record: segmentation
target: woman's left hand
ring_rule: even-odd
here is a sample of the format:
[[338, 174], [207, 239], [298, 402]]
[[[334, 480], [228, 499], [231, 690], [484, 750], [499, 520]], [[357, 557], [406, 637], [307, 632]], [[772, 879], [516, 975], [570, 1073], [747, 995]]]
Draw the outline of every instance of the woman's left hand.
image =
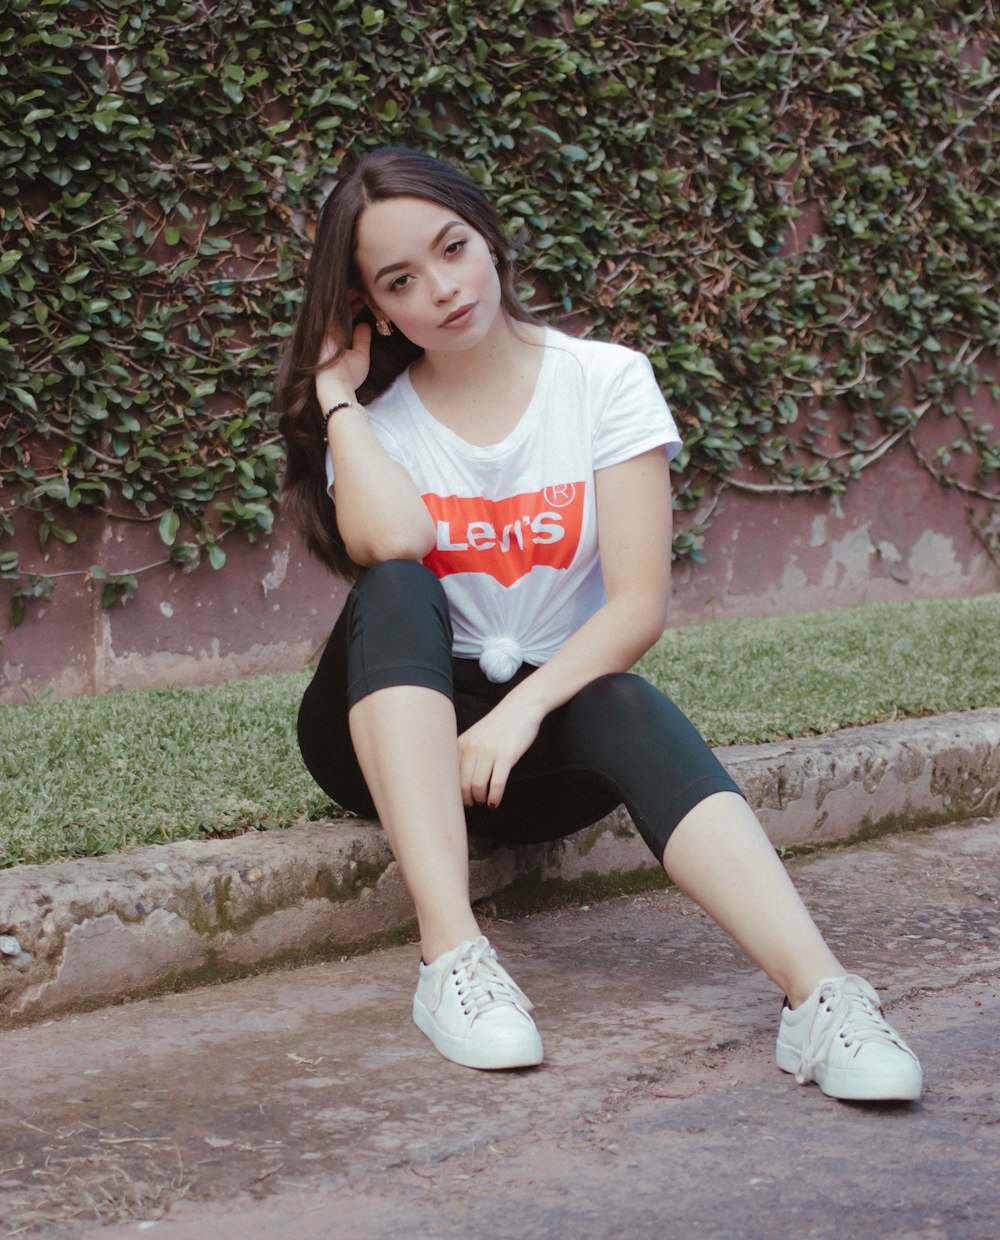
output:
[[459, 768], [463, 802], [466, 807], [481, 803], [495, 809], [502, 800], [511, 770], [535, 740], [543, 717], [524, 705], [513, 702], [514, 693], [501, 701], [492, 711], [458, 737]]

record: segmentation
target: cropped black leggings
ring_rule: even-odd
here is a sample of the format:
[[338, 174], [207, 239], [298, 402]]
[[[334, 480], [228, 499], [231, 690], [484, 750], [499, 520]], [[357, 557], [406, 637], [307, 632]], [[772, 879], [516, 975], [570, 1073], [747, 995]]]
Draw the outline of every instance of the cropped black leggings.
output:
[[[661, 861], [668, 837], [684, 815], [707, 796], [720, 791], [741, 792], [687, 718], [667, 697], [635, 674], [601, 675], [545, 718], [534, 743], [513, 768], [500, 807], [473, 806], [465, 811], [469, 833], [509, 845], [557, 839], [595, 822], [623, 803], [655, 857]], [[305, 763], [318, 784], [337, 804], [368, 818], [376, 812], [354, 751], [348, 723], [348, 709], [368, 693], [394, 685], [426, 686], [447, 695], [454, 702], [459, 733], [481, 719], [512, 688], [537, 669], [525, 664], [507, 684], [491, 684], [474, 660], [453, 658], [448, 602], [433, 572], [414, 561], [394, 560], [370, 568], [351, 591], [301, 705], [298, 721], [299, 742]]]

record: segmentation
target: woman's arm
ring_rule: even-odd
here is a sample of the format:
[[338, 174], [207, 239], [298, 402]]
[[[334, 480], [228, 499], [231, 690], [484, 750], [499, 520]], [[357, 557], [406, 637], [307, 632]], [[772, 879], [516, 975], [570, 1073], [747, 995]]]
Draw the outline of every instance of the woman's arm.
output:
[[628, 670], [661, 636], [666, 622], [671, 562], [672, 528], [669, 464], [664, 449], [657, 449], [595, 473], [598, 537], [607, 603], [547, 662], [513, 690], [485, 717], [459, 738], [464, 803], [500, 804], [511, 768], [531, 744], [544, 717], [602, 674]]
[[[353, 403], [338, 410], [327, 422], [327, 439], [334, 467], [334, 491], [338, 527], [348, 553], [357, 564], [369, 565], [396, 558], [420, 560], [433, 548], [437, 530], [410, 475], [388, 455], [371, 428], [361, 408]], [[356, 402], [355, 392], [367, 376], [371, 330], [367, 324], [357, 324], [351, 349], [344, 351], [334, 364], [318, 371], [316, 379], [317, 398], [324, 413], [342, 401]], [[327, 340], [323, 356], [330, 356], [335, 350], [335, 342]]]

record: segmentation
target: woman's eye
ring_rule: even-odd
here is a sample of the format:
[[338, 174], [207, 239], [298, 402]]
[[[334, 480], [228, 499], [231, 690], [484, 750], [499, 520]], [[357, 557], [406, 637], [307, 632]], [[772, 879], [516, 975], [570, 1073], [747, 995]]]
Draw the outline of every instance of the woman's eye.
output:
[[445, 253], [448, 255], [454, 255], [461, 251], [466, 246], [466, 239], [456, 239], [448, 244], [445, 249]]
[[392, 280], [389, 287], [390, 291], [397, 291], [405, 286], [406, 282], [410, 279], [409, 275], [404, 275], [399, 276]]

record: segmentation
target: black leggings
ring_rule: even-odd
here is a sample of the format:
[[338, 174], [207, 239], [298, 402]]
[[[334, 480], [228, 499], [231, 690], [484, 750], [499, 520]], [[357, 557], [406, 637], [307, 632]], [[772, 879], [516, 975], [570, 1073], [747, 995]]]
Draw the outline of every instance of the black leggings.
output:
[[[465, 810], [469, 833], [507, 845], [558, 839], [595, 822], [623, 803], [646, 843], [660, 861], [672, 830], [695, 805], [714, 792], [741, 792], [684, 714], [671, 701], [639, 676], [624, 673], [600, 676], [545, 718], [535, 741], [512, 770], [501, 805], [492, 810], [480, 805]], [[370, 568], [351, 591], [302, 702], [298, 719], [298, 738], [305, 763], [318, 784], [338, 804], [365, 817], [377, 816], [350, 738], [348, 710], [366, 694], [393, 685], [422, 685], [447, 695], [454, 702], [459, 733], [481, 719], [512, 688], [537, 669], [525, 664], [509, 683], [491, 684], [474, 660], [453, 658], [449, 610], [441, 584], [431, 571], [414, 561], [394, 560]]]

